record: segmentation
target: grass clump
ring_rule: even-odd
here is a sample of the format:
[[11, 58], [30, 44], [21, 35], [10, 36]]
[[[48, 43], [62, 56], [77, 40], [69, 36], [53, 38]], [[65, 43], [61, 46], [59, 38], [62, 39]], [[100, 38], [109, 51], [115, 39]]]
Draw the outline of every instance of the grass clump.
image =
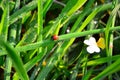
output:
[[120, 17], [120, 0], [114, 0], [113, 1], [107, 0], [31, 0], [1, 0], [0, 3], [0, 61], [0, 79], [3, 80], [20, 80], [18, 79], [25, 80], [101, 80], [99, 79], [108, 80], [120, 80], [119, 70], [120, 62], [120, 57], [119, 53], [120, 51], [119, 47], [120, 31], [120, 25], [119, 21]]

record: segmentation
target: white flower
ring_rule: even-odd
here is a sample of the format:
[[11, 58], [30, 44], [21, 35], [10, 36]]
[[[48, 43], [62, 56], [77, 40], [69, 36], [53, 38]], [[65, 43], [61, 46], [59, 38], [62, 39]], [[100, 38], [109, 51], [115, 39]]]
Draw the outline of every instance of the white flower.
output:
[[84, 41], [85, 44], [88, 45], [87, 50], [90, 54], [95, 52], [99, 53], [100, 51], [100, 49], [97, 45], [96, 41], [94, 37], [90, 37], [89, 39]]

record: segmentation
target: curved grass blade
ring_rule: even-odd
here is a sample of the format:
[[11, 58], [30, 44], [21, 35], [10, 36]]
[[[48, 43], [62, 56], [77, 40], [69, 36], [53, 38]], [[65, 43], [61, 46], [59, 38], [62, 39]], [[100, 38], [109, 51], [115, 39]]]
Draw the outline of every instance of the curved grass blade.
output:
[[23, 17], [21, 16], [28, 12], [36, 8], [37, 6], [37, 1], [31, 1], [29, 4], [23, 7], [19, 10], [15, 12], [15, 13], [10, 16], [10, 18], [9, 22], [10, 20], [9, 25], [15, 22], [18, 18]]
[[1, 46], [6, 49], [6, 51], [10, 57], [18, 74], [19, 74], [19, 77], [23, 80], [29, 80], [27, 73], [25, 70], [25, 67], [24, 69], [22, 61], [16, 51], [12, 46], [11, 48], [11, 44], [10, 46], [7, 42], [4, 42], [4, 41], [0, 39], [0, 46]]
[[120, 58], [118, 59], [114, 62], [114, 63], [109, 66], [95, 77], [90, 80], [99, 80], [107, 76], [108, 75], [109, 75], [120, 70]]

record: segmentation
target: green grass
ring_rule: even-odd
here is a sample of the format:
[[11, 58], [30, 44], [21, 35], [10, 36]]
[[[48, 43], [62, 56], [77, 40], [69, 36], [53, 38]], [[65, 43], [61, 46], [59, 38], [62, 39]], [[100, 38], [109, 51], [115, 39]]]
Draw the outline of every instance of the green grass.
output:
[[[20, 80], [18, 79], [25, 80], [102, 80], [120, 80], [120, 62], [119, 64], [120, 58], [120, 54], [119, 56], [120, 48], [119, 50], [120, 44], [120, 20], [119, 22], [120, 16], [120, 0], [114, 0], [113, 1], [107, 0], [52, 0], [1, 0], [0, 3], [0, 61], [0, 80]], [[100, 49], [100, 53], [93, 53], [91, 54], [86, 51], [87, 45], [84, 44], [84, 40], [91, 36], [93, 36], [97, 40], [101, 37], [105, 39], [105, 49]], [[52, 37], [55, 35], [59, 36], [55, 41]]]

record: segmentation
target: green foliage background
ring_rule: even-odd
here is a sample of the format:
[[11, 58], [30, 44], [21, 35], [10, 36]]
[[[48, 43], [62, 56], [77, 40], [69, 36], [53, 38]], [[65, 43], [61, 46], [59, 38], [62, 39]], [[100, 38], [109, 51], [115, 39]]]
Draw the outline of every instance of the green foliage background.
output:
[[[25, 80], [91, 80], [119, 80], [120, 78], [119, 72], [120, 68], [120, 53], [119, 55], [120, 49], [119, 50], [120, 42], [120, 4], [120, 0], [0, 0], [0, 73], [0, 80], [20, 80], [18, 79]], [[96, 53], [90, 54], [86, 51], [86, 45], [84, 45], [83, 41], [91, 36], [93, 36], [96, 38], [96, 42], [102, 36], [105, 40], [105, 49], [101, 49], [100, 53]], [[59, 38], [54, 41], [53, 37], [57, 36]]]

